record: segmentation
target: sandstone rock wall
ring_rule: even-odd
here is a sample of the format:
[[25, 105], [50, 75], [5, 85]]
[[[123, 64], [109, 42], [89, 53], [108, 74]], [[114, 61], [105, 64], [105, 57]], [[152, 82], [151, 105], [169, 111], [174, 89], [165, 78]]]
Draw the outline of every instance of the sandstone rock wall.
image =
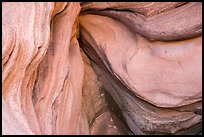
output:
[[2, 2], [2, 126], [3, 134], [127, 134], [202, 134], [202, 27], [202, 3], [196, 2], [125, 2], [41, 2]]

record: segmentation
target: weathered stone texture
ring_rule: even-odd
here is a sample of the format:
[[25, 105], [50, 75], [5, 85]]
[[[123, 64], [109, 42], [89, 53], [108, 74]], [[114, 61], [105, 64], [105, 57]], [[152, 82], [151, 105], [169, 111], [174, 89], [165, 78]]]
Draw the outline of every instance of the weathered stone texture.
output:
[[133, 134], [137, 135], [148, 134], [202, 134], [202, 35], [202, 3], [198, 2], [118, 2], [47, 2], [2, 2], [2, 126], [3, 134], [111, 134], [115, 135], [124, 134]]

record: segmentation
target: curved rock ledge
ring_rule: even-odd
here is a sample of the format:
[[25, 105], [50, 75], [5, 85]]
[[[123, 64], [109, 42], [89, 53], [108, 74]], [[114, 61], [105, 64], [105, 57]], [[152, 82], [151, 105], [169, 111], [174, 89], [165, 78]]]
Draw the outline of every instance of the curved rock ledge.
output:
[[[185, 72], [196, 68], [200, 68], [201, 64], [201, 59], [198, 64], [195, 62], [202, 58], [201, 57], [201, 38], [191, 39], [196, 42], [185, 41], [173, 43], [165, 43], [159, 42], [151, 43], [137, 35], [135, 35], [119, 22], [110, 18], [96, 15], [85, 15], [79, 17], [80, 23], [80, 27], [82, 41], [81, 42], [82, 47], [89, 56], [90, 56], [94, 63], [94, 67], [107, 91], [110, 93], [121, 109], [124, 116], [131, 130], [136, 134], [179, 134], [180, 132], [189, 133], [182, 130], [197, 124], [201, 125], [202, 116], [194, 113], [194, 110], [190, 110], [181, 112], [173, 108], [191, 104], [195, 102], [199, 102], [199, 106], [201, 106], [202, 94], [200, 90], [201, 88], [201, 69], [196, 69], [197, 77], [197, 85], [193, 89], [191, 84], [188, 87], [186, 76], [195, 81], [195, 73], [191, 72]], [[197, 131], [191, 130], [192, 135], [200, 132], [201, 128], [198, 128]], [[145, 69], [142, 64], [150, 66], [150, 69], [146, 70]], [[167, 80], [166, 82], [164, 77], [160, 73], [166, 74]], [[193, 61], [190, 60], [194, 58], [194, 55], [200, 55]], [[194, 50], [190, 46], [195, 47], [195, 52], [192, 56]], [[183, 48], [182, 52], [179, 53], [179, 48]], [[157, 83], [162, 83], [163, 87], [159, 86]], [[140, 56], [138, 61], [136, 56]], [[146, 100], [147, 102], [143, 101], [139, 98]], [[181, 64], [177, 65], [178, 60]], [[129, 61], [132, 65], [128, 66]], [[196, 67], [196, 65], [191, 63], [195, 63], [199, 66]], [[189, 93], [193, 93], [194, 89], [195, 95]], [[94, 21], [90, 19], [94, 17]], [[188, 47], [185, 43], [189, 43]], [[167, 64], [171, 62], [171, 66]], [[176, 89], [177, 85], [180, 89]], [[141, 89], [149, 89], [147, 90], [139, 90]], [[193, 79], [189, 74], [192, 74]], [[124, 51], [124, 44], [126, 48]], [[189, 65], [182, 65], [186, 63]], [[167, 70], [164, 69], [166, 65]], [[177, 92], [180, 90], [184, 92]], [[169, 74], [163, 72], [169, 72]], [[146, 102], [152, 103], [152, 105]]]
[[[119, 20], [128, 26], [129, 28], [152, 41], [157, 41], [155, 40], [163, 41], [167, 41], [182, 40], [191, 38], [196, 37], [202, 34], [202, 3], [194, 2], [186, 4], [185, 4], [177, 8], [172, 9], [168, 11], [163, 12], [147, 17], [143, 15], [144, 13], [140, 11], [136, 10], [135, 11], [125, 10], [124, 9], [120, 10], [115, 10], [107, 8], [104, 9], [85, 11], [84, 15], [85, 14], [89, 13], [102, 15], [111, 17], [115, 18]], [[162, 6], [161, 4], [161, 8], [163, 8]], [[193, 16], [193, 21], [192, 19]]]

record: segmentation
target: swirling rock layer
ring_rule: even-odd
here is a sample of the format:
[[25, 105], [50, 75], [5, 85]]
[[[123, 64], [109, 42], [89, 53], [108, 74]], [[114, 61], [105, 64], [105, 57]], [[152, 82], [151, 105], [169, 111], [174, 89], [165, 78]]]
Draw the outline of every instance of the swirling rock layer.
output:
[[202, 134], [202, 62], [202, 19], [202, 4], [198, 2], [129, 2], [106, 2], [102, 3], [98, 2], [33, 2], [29, 3], [17, 2], [2, 2], [2, 10], [2, 126], [3, 134], [52, 134], [56, 135], [63, 134], [90, 134], [117, 135], [122, 134], [126, 135], [157, 134]]
[[[115, 18], [121, 21], [128, 26], [134, 31], [147, 38], [153, 41], [157, 40], [164, 41], [181, 40], [199, 36], [202, 32], [202, 3], [196, 2], [188, 3], [182, 6], [176, 8], [172, 8], [180, 5], [180, 3], [168, 3], [162, 4], [158, 3], [154, 4], [142, 4], [137, 2], [132, 4], [132, 6], [136, 5], [137, 8], [132, 10], [128, 8], [124, 9], [125, 5], [121, 8], [120, 6], [113, 9], [108, 9], [112, 6], [107, 6], [103, 7], [103, 5], [97, 4], [90, 6], [85, 6], [85, 10], [88, 7], [91, 9], [96, 6], [96, 9], [85, 12], [86, 13], [90, 13], [108, 16]], [[166, 10], [167, 9], [171, 9], [170, 11]], [[112, 2], [110, 5], [114, 5]], [[193, 16], [193, 20], [191, 19]], [[82, 8], [83, 10], [83, 5]]]
[[[81, 44], [86, 53], [90, 56], [94, 63], [94, 67], [107, 91], [109, 91], [112, 96], [122, 110], [122, 112], [131, 130], [136, 134], [179, 134], [185, 128], [189, 128], [194, 125], [201, 125], [202, 116], [194, 113], [195, 109], [200, 109], [202, 97], [201, 89], [201, 61], [201, 38], [191, 39], [192, 40], [171, 43], [163, 42], [156, 42], [152, 43], [140, 36], [129, 31], [128, 28], [116, 20], [106, 17], [95, 15], [84, 15], [80, 17], [81, 34], [82, 40]], [[186, 106], [195, 103], [194, 107], [187, 111], [183, 110], [182, 112], [175, 108]], [[187, 80], [194, 80], [190, 83], [196, 83], [196, 85], [188, 85], [189, 81]], [[200, 131], [202, 129], [198, 129], [198, 131], [190, 131], [194, 134]], [[94, 17], [94, 21], [90, 19]], [[193, 61], [190, 59], [196, 59]], [[199, 102], [198, 104], [194, 102]]]

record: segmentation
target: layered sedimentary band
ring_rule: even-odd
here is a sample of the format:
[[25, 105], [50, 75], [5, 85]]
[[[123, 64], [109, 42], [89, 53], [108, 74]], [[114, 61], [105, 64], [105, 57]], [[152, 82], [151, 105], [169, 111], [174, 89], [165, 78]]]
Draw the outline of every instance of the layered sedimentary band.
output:
[[202, 4], [198, 2], [116, 2], [36, 2], [26, 3], [20, 2], [2, 2], [2, 134], [25, 135], [82, 135], [138, 135], [149, 134], [157, 135], [178, 134], [202, 134], [202, 27]]
[[[193, 3], [188, 3], [183, 5], [176, 8], [177, 7], [174, 7], [179, 5], [179, 3], [176, 4], [172, 6], [167, 3], [163, 5], [155, 4], [150, 5], [152, 6], [144, 6], [141, 8], [136, 9], [132, 10], [122, 8], [110, 9], [109, 6], [103, 8], [101, 5], [97, 4], [96, 9], [84, 11], [86, 15], [88, 13], [97, 14], [107, 16], [115, 18], [121, 21], [128, 26], [132, 30], [147, 38], [152, 41], [158, 40], [163, 41], [181, 40], [199, 36], [202, 32], [202, 3], [196, 2], [191, 2]], [[159, 9], [164, 7], [162, 6], [170, 6], [172, 9], [166, 11], [164, 10], [159, 10], [159, 12], [154, 9], [160, 7]], [[153, 12], [152, 14], [148, 12], [147, 12], [149, 7], [151, 7]], [[89, 7], [92, 9], [93, 5]], [[83, 10], [83, 5], [82, 8]], [[193, 16], [193, 21], [192, 19]]]

